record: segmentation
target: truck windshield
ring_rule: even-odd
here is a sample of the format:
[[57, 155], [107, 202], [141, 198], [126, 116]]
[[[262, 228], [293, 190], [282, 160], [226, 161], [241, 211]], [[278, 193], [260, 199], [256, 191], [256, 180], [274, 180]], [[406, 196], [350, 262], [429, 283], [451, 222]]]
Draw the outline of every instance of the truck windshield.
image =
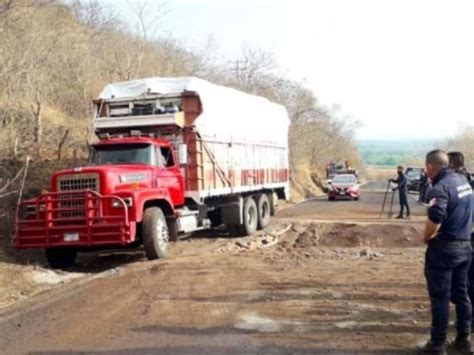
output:
[[112, 145], [94, 146], [90, 160], [90, 165], [119, 164], [151, 164], [151, 146], [147, 144], [142, 144], [124, 145]]

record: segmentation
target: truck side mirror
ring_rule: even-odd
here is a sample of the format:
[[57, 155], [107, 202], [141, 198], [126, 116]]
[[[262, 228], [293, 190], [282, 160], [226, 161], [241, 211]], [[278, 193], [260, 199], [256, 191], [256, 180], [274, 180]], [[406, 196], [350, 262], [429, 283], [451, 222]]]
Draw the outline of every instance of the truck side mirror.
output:
[[178, 152], [179, 164], [182, 165], [186, 165], [188, 162], [188, 156], [187, 145], [185, 144], [180, 144], [178, 147]]

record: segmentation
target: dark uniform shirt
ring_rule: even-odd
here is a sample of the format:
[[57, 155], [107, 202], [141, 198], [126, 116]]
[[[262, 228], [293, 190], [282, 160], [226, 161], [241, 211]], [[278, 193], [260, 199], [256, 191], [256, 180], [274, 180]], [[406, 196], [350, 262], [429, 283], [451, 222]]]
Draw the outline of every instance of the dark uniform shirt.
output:
[[422, 174], [420, 178], [420, 186], [427, 186], [429, 183], [429, 179], [427, 175], [426, 174]]
[[470, 240], [470, 236], [472, 227], [472, 209], [473, 205], [472, 190], [465, 177], [449, 169], [442, 169], [433, 180], [433, 187], [430, 191], [428, 197], [428, 201], [430, 201], [430, 206], [428, 210], [428, 216], [431, 221], [436, 224], [442, 224], [435, 240], [443, 241], [466, 240]]
[[405, 192], [407, 189], [407, 178], [405, 174], [403, 173], [399, 173], [397, 179], [395, 180], [393, 179], [391, 180], [392, 182], [397, 184], [396, 190], [398, 190], [401, 192]]

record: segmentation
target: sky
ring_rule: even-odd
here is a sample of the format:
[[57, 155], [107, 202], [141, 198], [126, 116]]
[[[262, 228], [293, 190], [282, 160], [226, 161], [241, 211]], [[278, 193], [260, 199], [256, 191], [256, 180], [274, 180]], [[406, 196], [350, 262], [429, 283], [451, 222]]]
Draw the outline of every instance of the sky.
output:
[[[362, 124], [356, 135], [361, 139], [436, 139], [450, 137], [467, 124], [474, 124], [474, 1], [466, 0], [222, 0], [167, 0], [165, 6], [166, 12], [160, 29], [195, 47], [202, 46], [211, 36], [217, 45], [219, 56], [226, 59], [238, 57], [243, 44], [273, 52], [276, 61], [292, 79], [305, 80], [323, 105], [329, 106], [340, 105], [343, 113]], [[149, 1], [152, 9], [159, 2]]]

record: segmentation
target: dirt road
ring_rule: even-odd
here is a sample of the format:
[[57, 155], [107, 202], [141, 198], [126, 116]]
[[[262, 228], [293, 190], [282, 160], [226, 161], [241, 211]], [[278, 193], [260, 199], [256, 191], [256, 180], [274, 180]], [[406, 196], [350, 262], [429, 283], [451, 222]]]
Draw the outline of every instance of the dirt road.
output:
[[[326, 221], [339, 221], [374, 222], [379, 223], [381, 220], [381, 209], [384, 200], [387, 184], [383, 182], [371, 182], [362, 187], [361, 203], [354, 203], [353, 201], [343, 200], [332, 202], [326, 201], [327, 197], [323, 196], [305, 202], [279, 212], [279, 217], [284, 218], [288, 217], [291, 220], [295, 218], [302, 220], [308, 219], [312, 220], [316, 219]], [[424, 210], [417, 202], [417, 196], [410, 194], [409, 199], [411, 208], [413, 211], [412, 221], [421, 221], [424, 217]], [[395, 217], [399, 213], [398, 195], [395, 191], [393, 200], [392, 217]], [[387, 195], [384, 218], [387, 218], [391, 208], [392, 193], [391, 189]], [[389, 222], [397, 222], [393, 220]]]
[[[321, 198], [282, 210], [268, 230], [253, 238], [231, 238], [221, 231], [196, 234], [173, 245], [170, 259], [153, 262], [146, 261], [140, 252], [106, 253], [82, 256], [75, 272], [98, 271], [94, 280], [72, 284], [37, 297], [26, 306], [2, 315], [0, 321], [0, 353], [65, 354], [79, 353], [116, 354], [308, 354], [323, 353], [338, 354], [411, 353], [414, 346], [425, 339], [429, 319], [428, 302], [423, 275], [423, 248], [419, 241], [424, 209], [413, 202], [414, 216], [410, 222], [379, 219], [383, 193], [378, 184], [368, 184], [360, 202], [329, 202]], [[108, 267], [107, 274], [100, 273]]]

